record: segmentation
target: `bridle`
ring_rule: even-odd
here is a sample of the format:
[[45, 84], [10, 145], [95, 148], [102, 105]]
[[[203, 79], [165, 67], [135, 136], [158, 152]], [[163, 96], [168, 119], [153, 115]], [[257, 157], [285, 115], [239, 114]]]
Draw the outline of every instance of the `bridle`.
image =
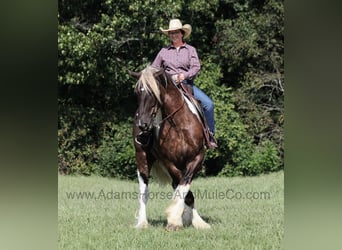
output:
[[[169, 120], [171, 122], [174, 115], [184, 107], [185, 101], [183, 96], [182, 101], [182, 103], [176, 110], [169, 114], [158, 123], [159, 126], [167, 120]], [[157, 100], [157, 99], [154, 95], [154, 97], [156, 101], [152, 108], [152, 111], [151, 115], [152, 119], [152, 123], [156, 122], [155, 121], [155, 119], [160, 108], [160, 105], [158, 105]], [[166, 84], [167, 84], [167, 81], [165, 76], [164, 75]]]
[[168, 115], [163, 119], [159, 122], [159, 125], [165, 122], [165, 121], [170, 119], [171, 120], [174, 115], [183, 108], [185, 102], [183, 97], [182, 101], [182, 104], [174, 111], [170, 114]]

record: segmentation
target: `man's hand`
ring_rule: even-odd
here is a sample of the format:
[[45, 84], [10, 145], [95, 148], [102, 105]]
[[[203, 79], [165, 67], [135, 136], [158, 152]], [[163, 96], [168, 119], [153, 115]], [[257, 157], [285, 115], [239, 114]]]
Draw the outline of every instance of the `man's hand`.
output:
[[183, 73], [179, 73], [181, 74], [178, 74], [177, 78], [177, 82], [179, 83], [183, 81], [185, 78]]

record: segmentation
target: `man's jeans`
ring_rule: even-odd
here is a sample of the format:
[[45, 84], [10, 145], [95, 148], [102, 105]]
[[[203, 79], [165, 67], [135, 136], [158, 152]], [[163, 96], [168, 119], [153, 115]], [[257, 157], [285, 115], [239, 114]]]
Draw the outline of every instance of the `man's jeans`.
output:
[[194, 97], [201, 102], [204, 110], [204, 114], [206, 118], [209, 128], [212, 133], [215, 133], [215, 129], [214, 112], [214, 104], [212, 100], [201, 90], [193, 84], [193, 81], [189, 80], [184, 80], [183, 83], [185, 84], [189, 84], [193, 86]]

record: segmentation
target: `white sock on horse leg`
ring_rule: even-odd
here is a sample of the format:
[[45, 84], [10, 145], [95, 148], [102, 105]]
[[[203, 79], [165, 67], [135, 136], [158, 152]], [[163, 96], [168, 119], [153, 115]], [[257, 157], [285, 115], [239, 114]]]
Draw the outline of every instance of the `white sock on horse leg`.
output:
[[200, 229], [208, 229], [212, 227], [202, 219], [195, 208], [193, 208], [193, 213], [192, 224], [195, 228]]
[[146, 213], [146, 206], [148, 198], [148, 187], [145, 183], [138, 170], [139, 189], [140, 193], [139, 194], [139, 206], [140, 204], [138, 215], [138, 221], [135, 227], [138, 228], [146, 228], [148, 225]]
[[166, 209], [168, 223], [177, 226], [183, 226], [182, 217], [185, 207], [185, 197], [189, 191], [190, 187], [189, 183], [186, 185], [179, 185], [176, 189], [173, 196], [173, 200], [170, 206]]

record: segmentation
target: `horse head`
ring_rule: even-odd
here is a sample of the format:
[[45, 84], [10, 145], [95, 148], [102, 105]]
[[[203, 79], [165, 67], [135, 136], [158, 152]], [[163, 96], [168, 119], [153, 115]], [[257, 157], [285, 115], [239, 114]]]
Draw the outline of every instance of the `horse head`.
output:
[[138, 141], [142, 144], [148, 144], [150, 136], [152, 132], [155, 119], [161, 102], [160, 97], [160, 91], [159, 87], [158, 82], [155, 77], [161, 72], [153, 67], [149, 67], [141, 72], [135, 72], [129, 71], [129, 74], [133, 76], [138, 79], [135, 88], [135, 94], [137, 95], [138, 107], [135, 116], [135, 125], [139, 128]]

